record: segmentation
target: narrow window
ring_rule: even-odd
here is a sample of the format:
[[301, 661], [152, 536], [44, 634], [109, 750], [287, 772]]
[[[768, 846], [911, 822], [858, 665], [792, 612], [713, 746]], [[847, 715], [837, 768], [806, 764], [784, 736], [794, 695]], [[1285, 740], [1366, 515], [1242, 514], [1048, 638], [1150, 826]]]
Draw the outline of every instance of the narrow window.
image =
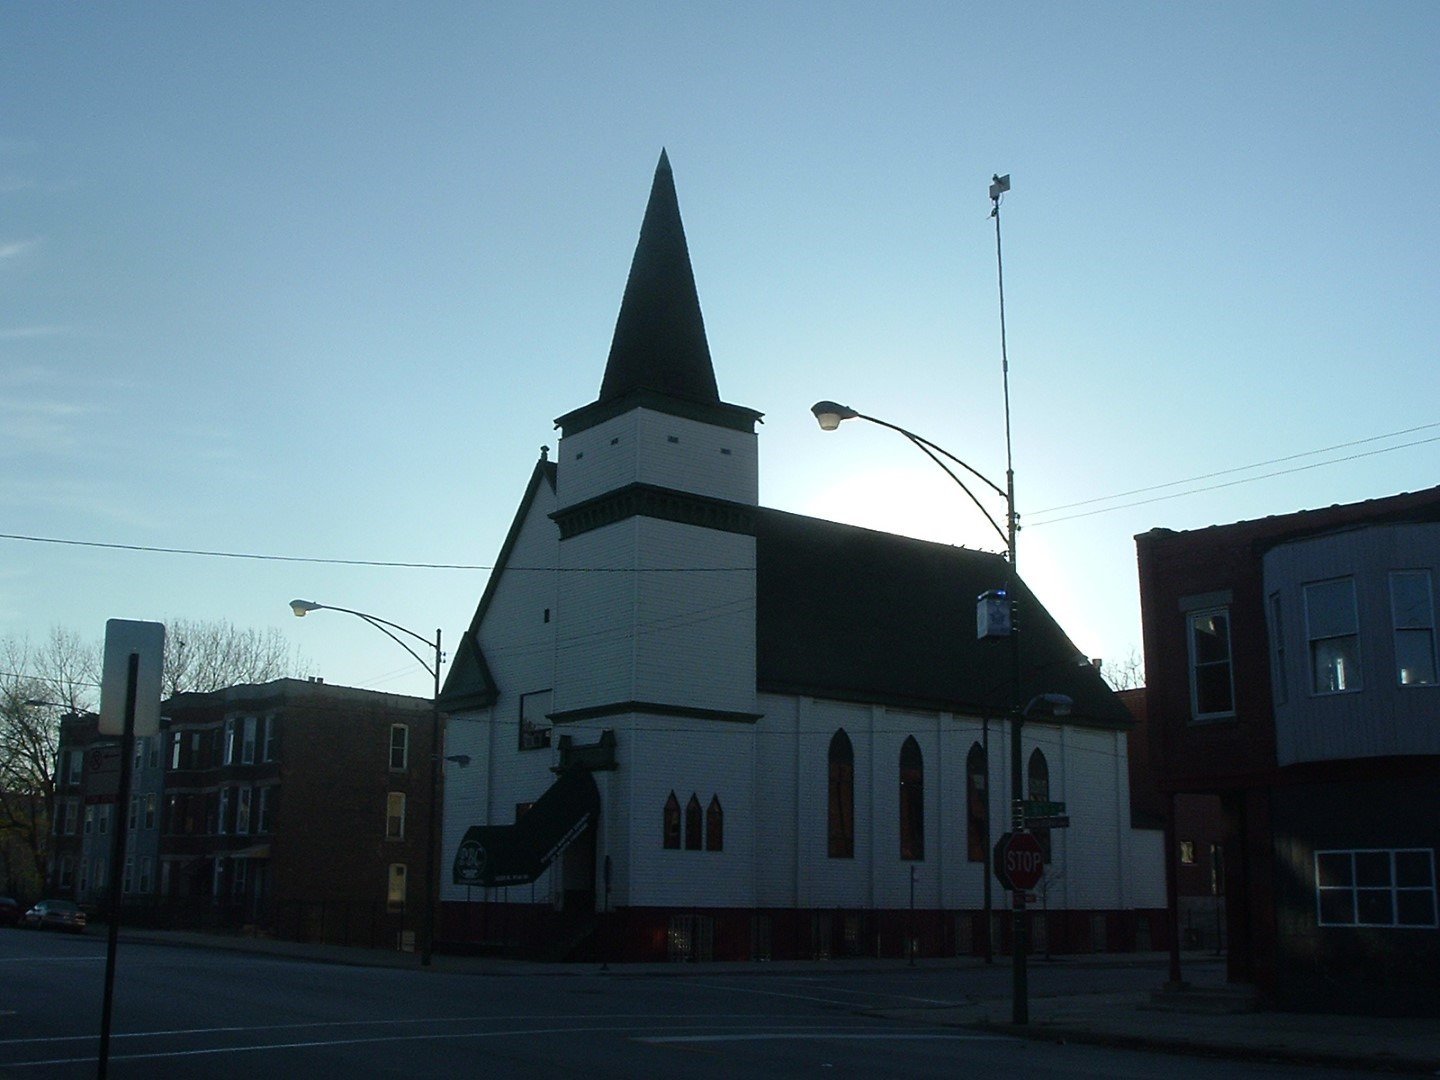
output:
[[1228, 609], [1216, 609], [1192, 613], [1188, 616], [1191, 671], [1192, 713], [1196, 719], [1233, 715], [1234, 706]]
[[406, 864], [396, 863], [389, 866], [387, 882], [387, 909], [392, 912], [400, 911], [405, 907], [407, 890], [407, 869]]
[[899, 792], [900, 856], [901, 860], [916, 861], [924, 860], [924, 825], [923, 758], [918, 742], [910, 735], [901, 747], [899, 763]]
[[270, 786], [259, 788], [258, 805], [256, 816], [256, 832], [260, 834], [266, 834], [271, 831], [270, 820], [273, 809], [273, 794], [275, 789]]
[[219, 793], [218, 828], [214, 831], [221, 835], [227, 834], [230, 815], [230, 806], [231, 792], [229, 788], [222, 788]]
[[1271, 649], [1270, 654], [1273, 693], [1276, 705], [1284, 705], [1288, 699], [1288, 685], [1286, 669], [1286, 655], [1281, 596], [1278, 591], [1269, 597], [1269, 605]]
[[524, 750], [542, 749], [551, 746], [552, 730], [548, 714], [553, 710], [553, 692], [547, 689], [521, 694], [520, 699], [519, 736], [519, 749]]
[[1396, 571], [1390, 574], [1390, 586], [1397, 680], [1400, 686], [1434, 685], [1436, 681], [1434, 618], [1430, 574], [1428, 570]]
[[700, 850], [702, 845], [702, 810], [697, 796], [693, 793], [686, 806], [685, 819], [685, 850]]
[[705, 848], [709, 851], [723, 851], [723, 810], [717, 796], [713, 796], [706, 811], [705, 818]]
[[[1030, 801], [1050, 801], [1050, 785], [1048, 763], [1042, 751], [1036, 748], [1030, 757], [1028, 765], [1028, 788]], [[1031, 830], [1041, 847], [1046, 864], [1051, 861], [1051, 830], [1045, 826]]]
[[1353, 578], [1344, 578], [1305, 585], [1305, 599], [1312, 679], [1312, 691], [1315, 695], [1361, 690], [1362, 682]]
[[263, 761], [270, 762], [275, 760], [277, 749], [277, 726], [275, 717], [271, 716], [265, 718], [263, 753]]
[[973, 744], [967, 756], [966, 771], [967, 841], [967, 857], [970, 862], [986, 862], [989, 848], [989, 813], [987, 757], [979, 742]]
[[387, 796], [386, 829], [386, 838], [393, 840], [403, 840], [405, 835], [405, 809], [406, 797], [404, 793], [390, 792]]
[[224, 721], [222, 760], [224, 765], [231, 765], [234, 759], [235, 721], [232, 717]]
[[172, 735], [170, 768], [177, 771], [181, 766], [181, 756], [183, 741], [183, 735], [178, 732]]
[[148, 793], [144, 799], [144, 828], [147, 830], [152, 830], [156, 827], [157, 793]]
[[389, 770], [394, 771], [402, 771], [406, 769], [408, 764], [408, 725], [402, 724], [393, 724], [390, 729], [389, 760]]
[[1195, 865], [1195, 845], [1193, 840], [1181, 840], [1179, 843], [1179, 860], [1182, 865]]
[[151, 857], [142, 857], [139, 864], [139, 874], [138, 891], [142, 894], [149, 894], [151, 890], [152, 870], [153, 863]]
[[237, 793], [236, 824], [235, 831], [237, 835], [249, 835], [250, 827], [252, 796], [252, 789], [248, 787], [240, 787]]
[[828, 856], [834, 858], [852, 858], [854, 854], [854, 756], [852, 744], [844, 729], [835, 732], [830, 742], [828, 756]]
[[681, 816], [679, 802], [673, 790], [669, 795], [664, 807], [663, 818], [663, 845], [665, 849], [679, 849], [681, 845]]
[[257, 718], [252, 716], [244, 718], [243, 723], [242, 758], [242, 763], [251, 764], [255, 763], [257, 728]]

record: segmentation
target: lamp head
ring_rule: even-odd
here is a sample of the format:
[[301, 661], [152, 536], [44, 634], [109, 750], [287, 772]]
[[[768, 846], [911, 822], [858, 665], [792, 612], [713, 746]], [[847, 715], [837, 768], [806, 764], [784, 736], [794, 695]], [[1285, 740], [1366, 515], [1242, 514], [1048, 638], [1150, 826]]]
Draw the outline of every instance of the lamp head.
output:
[[325, 606], [311, 601], [300, 599], [296, 599], [289, 602], [293, 613], [297, 617], [304, 617], [308, 612], [321, 609]]
[[821, 401], [812, 406], [812, 411], [823, 431], [834, 431], [843, 420], [854, 418], [859, 415], [855, 410], [832, 401]]

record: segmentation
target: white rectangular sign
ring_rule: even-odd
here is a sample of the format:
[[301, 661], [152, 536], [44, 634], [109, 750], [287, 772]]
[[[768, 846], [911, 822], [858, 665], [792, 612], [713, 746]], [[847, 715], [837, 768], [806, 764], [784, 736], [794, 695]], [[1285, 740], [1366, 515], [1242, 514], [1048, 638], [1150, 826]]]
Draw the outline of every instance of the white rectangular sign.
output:
[[123, 735], [124, 729], [129, 663], [132, 654], [139, 657], [137, 675], [133, 734], [138, 737], [158, 734], [159, 727], [163, 652], [165, 628], [161, 623], [116, 619], [107, 620], [103, 663], [99, 731], [108, 735]]

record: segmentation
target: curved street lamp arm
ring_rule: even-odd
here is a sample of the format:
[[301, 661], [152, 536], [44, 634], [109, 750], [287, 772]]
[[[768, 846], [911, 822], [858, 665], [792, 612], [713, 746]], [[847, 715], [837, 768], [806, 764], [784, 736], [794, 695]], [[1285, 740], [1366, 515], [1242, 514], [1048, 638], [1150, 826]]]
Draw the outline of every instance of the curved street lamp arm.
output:
[[931, 453], [932, 459], [939, 454], [958, 465], [984, 484], [1002, 498], [1007, 498], [1007, 492], [962, 459], [927, 439], [893, 423], [862, 413], [856, 413], [856, 418], [863, 419], [898, 432], [915, 444]]
[[902, 429], [895, 428], [933, 461], [964, 491], [1009, 549], [1010, 536], [998, 523], [967, 484], [937, 455], [935, 451], [946, 452], [922, 439]]
[[[393, 633], [387, 626], [392, 626], [416, 637], [438, 651], [438, 647], [433, 643], [426, 640], [413, 632], [389, 623], [385, 620], [374, 617], [357, 612], [349, 612], [356, 615], [389, 637], [404, 649], [433, 677], [438, 678], [438, 672], [413, 649], [408, 644]], [[333, 610], [346, 610], [334, 608]]]

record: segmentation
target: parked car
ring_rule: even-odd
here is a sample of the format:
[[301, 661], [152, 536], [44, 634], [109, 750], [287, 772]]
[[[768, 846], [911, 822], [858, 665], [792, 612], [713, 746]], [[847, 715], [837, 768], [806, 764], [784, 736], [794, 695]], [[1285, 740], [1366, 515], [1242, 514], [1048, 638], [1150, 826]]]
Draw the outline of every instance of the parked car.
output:
[[38, 929], [54, 929], [77, 933], [81, 933], [86, 929], [87, 921], [86, 915], [72, 901], [51, 899], [41, 901], [25, 913], [22, 920], [22, 926]]
[[22, 914], [22, 910], [18, 902], [10, 897], [0, 897], [0, 926], [16, 926], [20, 921]]

